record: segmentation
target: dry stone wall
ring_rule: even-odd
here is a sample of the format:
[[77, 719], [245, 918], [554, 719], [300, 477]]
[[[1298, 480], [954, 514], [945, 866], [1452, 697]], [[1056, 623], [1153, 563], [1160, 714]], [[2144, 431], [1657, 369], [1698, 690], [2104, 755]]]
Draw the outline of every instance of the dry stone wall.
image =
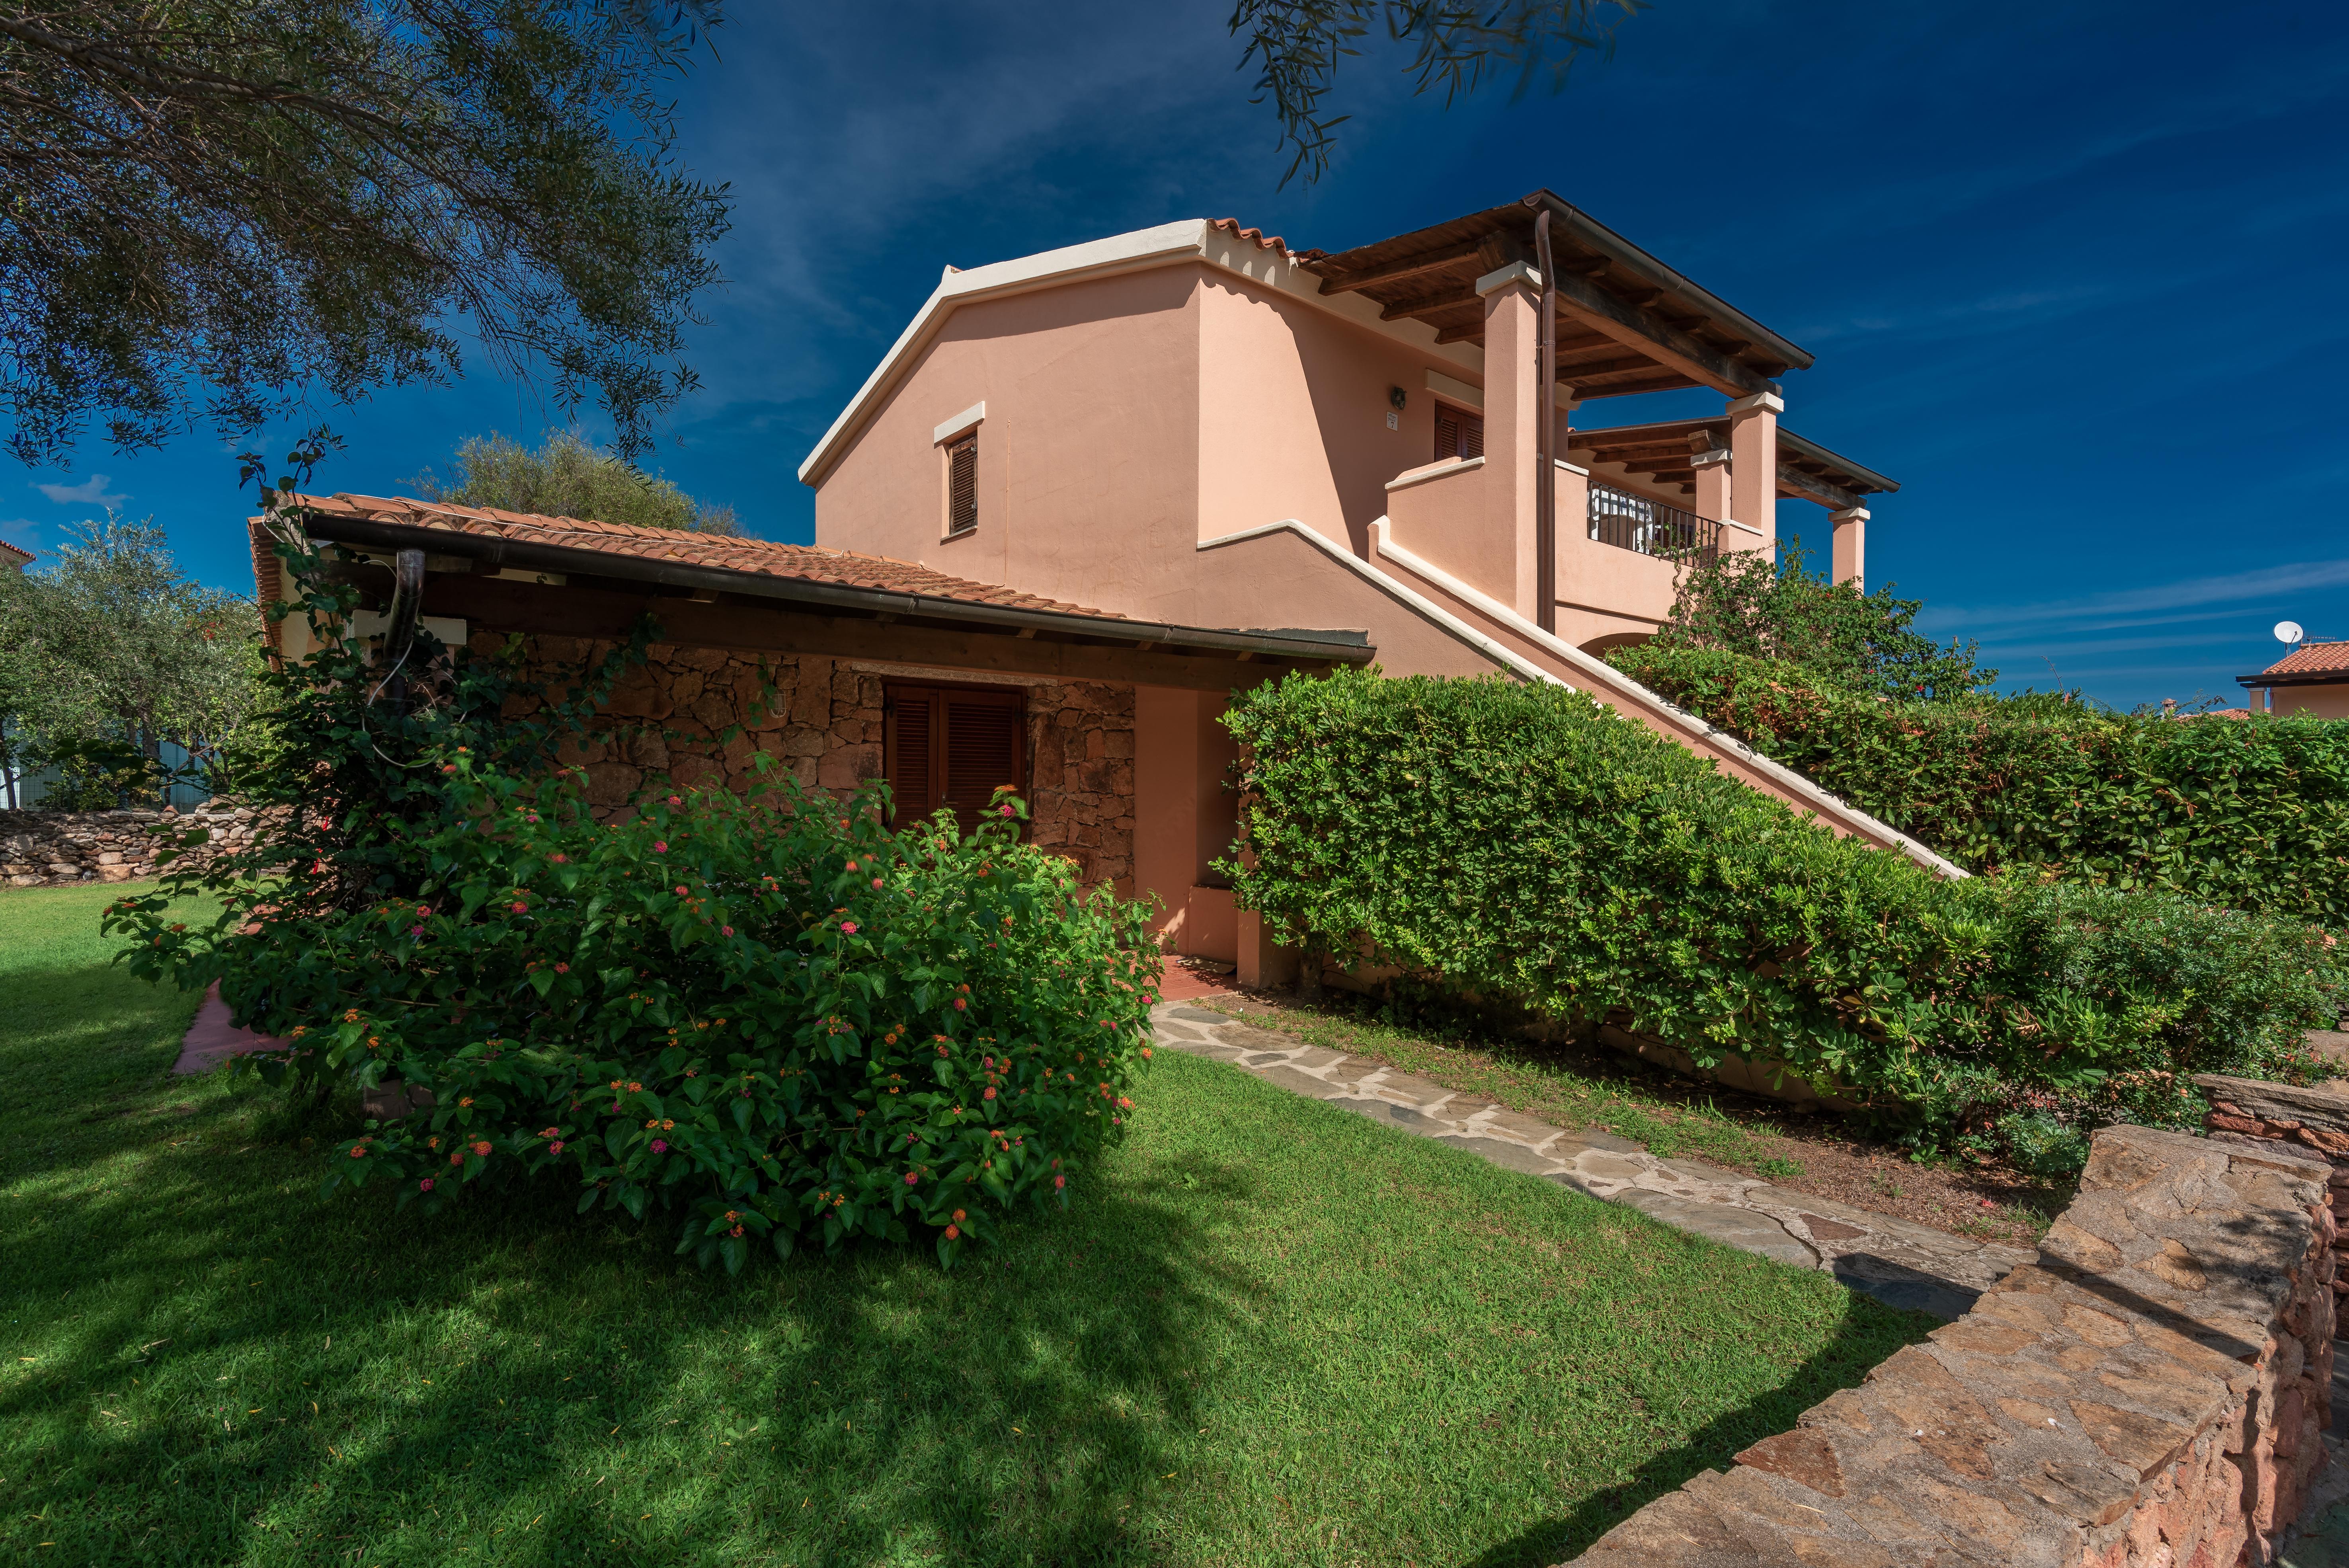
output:
[[[2349, 1093], [2325, 1088], [2304, 1088], [2213, 1075], [2197, 1075], [2194, 1080], [2212, 1103], [2204, 1125], [2215, 1140], [2256, 1144], [2280, 1144], [2305, 1157], [2324, 1161], [2329, 1168], [2328, 1192], [2336, 1226], [2349, 1225]], [[2349, 1278], [2335, 1267], [2336, 1327], [2341, 1324], [2340, 1297], [2349, 1294]]]
[[2324, 1166], [2273, 1146], [2256, 1149], [2130, 1126], [2099, 1132], [2077, 1199], [2050, 1231], [2039, 1257], [1984, 1293], [1973, 1310], [1805, 1414], [1795, 1429], [1748, 1448], [1727, 1473], [1707, 1471], [1637, 1511], [1576, 1561], [1591, 1568], [1711, 1568], [1713, 1564], [2067, 1568], [2224, 1568], [2271, 1562], [2325, 1458], [2333, 1333], [2333, 1224]]
[[[618, 813], [648, 779], [664, 775], [681, 784], [749, 789], [761, 753], [809, 785], [844, 794], [884, 771], [883, 686], [887, 680], [972, 682], [968, 673], [809, 655], [755, 655], [656, 644], [646, 664], [619, 684], [590, 735], [565, 748], [562, 760], [585, 769], [590, 801], [605, 815]], [[1030, 840], [1076, 862], [1083, 880], [1130, 888], [1133, 864], [1134, 698], [1131, 686], [1024, 679], [1031, 776]], [[531, 638], [527, 655], [534, 678], [558, 683], [611, 651], [611, 645], [556, 635]], [[503, 634], [484, 633], [475, 638], [477, 651], [497, 651], [506, 645]], [[512, 712], [528, 713], [536, 699], [516, 698]]]
[[0, 810], [0, 875], [13, 887], [63, 886], [89, 882], [117, 882], [151, 878], [160, 873], [155, 858], [158, 849], [177, 847], [171, 839], [158, 839], [165, 829], [176, 835], [199, 827], [207, 832], [204, 843], [181, 849], [170, 870], [200, 870], [213, 855], [251, 840], [254, 811], [225, 801], [192, 808], [79, 812]]

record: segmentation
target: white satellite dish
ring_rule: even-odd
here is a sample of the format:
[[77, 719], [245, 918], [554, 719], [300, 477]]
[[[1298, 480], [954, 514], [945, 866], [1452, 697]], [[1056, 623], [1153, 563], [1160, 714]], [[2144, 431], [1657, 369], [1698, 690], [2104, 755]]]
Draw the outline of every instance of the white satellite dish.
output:
[[2277, 640], [2287, 645], [2295, 645], [2302, 641], [2304, 635], [2303, 630], [2297, 623], [2287, 620], [2277, 624], [2272, 630]]

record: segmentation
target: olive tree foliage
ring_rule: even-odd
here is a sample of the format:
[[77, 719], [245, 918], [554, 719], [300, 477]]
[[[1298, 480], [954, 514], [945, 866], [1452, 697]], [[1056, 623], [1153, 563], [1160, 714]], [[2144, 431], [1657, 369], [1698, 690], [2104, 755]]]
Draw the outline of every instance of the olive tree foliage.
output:
[[1323, 101], [1334, 90], [1340, 60], [1361, 54], [1360, 45], [1377, 27], [1390, 43], [1408, 51], [1417, 93], [1441, 88], [1446, 106], [1495, 77], [1512, 77], [1518, 96], [1539, 83], [1553, 92], [1563, 89], [1573, 64], [1586, 54], [1611, 55], [1616, 28], [1645, 7], [1648, 0], [1237, 0], [1228, 28], [1246, 42], [1239, 67], [1258, 68], [1254, 102], [1272, 104], [1293, 157], [1283, 183], [1301, 173], [1309, 184], [1329, 170], [1336, 127], [1350, 117], [1324, 113]]
[[113, 805], [116, 794], [141, 795], [160, 781], [163, 742], [186, 748], [191, 772], [216, 776], [224, 752], [254, 734], [260, 707], [260, 622], [252, 603], [191, 581], [180, 572], [158, 525], [109, 516], [74, 526], [49, 564], [34, 572], [0, 573], [0, 717], [7, 719], [12, 770], [55, 762], [64, 769], [72, 805]]
[[565, 409], [594, 397], [612, 417], [623, 453], [645, 449], [654, 419], [696, 382], [680, 356], [696, 294], [718, 278], [710, 247], [728, 227], [727, 193], [678, 170], [670, 149], [675, 90], [702, 32], [719, 19], [710, 0], [56, 0], [0, 14], [0, 404], [13, 418], [12, 451], [28, 464], [63, 460], [93, 419], [121, 450], [153, 446], [202, 418], [239, 437], [321, 393], [347, 401], [378, 386], [445, 379], [460, 371], [460, 337], [470, 336], [494, 369], [543, 384]]
[[444, 483], [429, 472], [417, 480], [429, 499], [472, 506], [642, 526], [735, 535], [742, 531], [731, 504], [701, 504], [662, 476], [647, 475], [570, 432], [553, 430], [536, 450], [498, 433], [462, 440], [455, 452], [455, 479]]

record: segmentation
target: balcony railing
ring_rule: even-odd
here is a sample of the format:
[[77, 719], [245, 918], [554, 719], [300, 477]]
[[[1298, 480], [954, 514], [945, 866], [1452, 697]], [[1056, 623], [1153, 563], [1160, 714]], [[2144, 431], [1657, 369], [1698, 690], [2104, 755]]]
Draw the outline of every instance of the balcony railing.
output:
[[1593, 483], [1588, 491], [1588, 539], [1640, 553], [1674, 560], [1711, 560], [1718, 554], [1720, 522], [1657, 501]]

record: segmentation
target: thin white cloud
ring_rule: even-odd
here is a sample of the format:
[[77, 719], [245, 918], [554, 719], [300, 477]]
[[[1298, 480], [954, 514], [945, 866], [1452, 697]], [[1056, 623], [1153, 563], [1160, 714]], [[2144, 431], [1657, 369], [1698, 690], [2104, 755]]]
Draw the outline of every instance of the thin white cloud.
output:
[[98, 473], [78, 485], [57, 483], [35, 482], [34, 486], [49, 500], [57, 504], [88, 506], [115, 506], [129, 499], [126, 495], [112, 491], [110, 476]]
[[1986, 637], [1998, 631], [2040, 626], [2051, 629], [2081, 630], [2072, 623], [2097, 620], [2116, 630], [2154, 624], [2152, 617], [2165, 612], [2199, 606], [2287, 598], [2322, 589], [2349, 585], [2349, 560], [2284, 564], [2224, 575], [2192, 578], [2132, 590], [2024, 604], [1971, 607], [1936, 606], [1919, 615], [1919, 629], [1937, 635], [1951, 633]]

